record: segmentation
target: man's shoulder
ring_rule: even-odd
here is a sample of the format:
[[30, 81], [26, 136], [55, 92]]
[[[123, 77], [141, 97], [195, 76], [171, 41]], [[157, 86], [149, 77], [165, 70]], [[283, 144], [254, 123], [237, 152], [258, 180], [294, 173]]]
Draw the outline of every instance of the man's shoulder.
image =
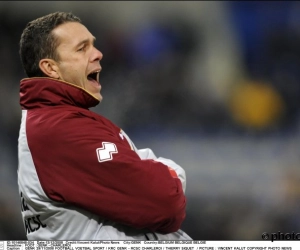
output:
[[83, 130], [81, 129], [90, 130], [97, 129], [112, 130], [119, 133], [121, 129], [110, 120], [107, 118], [90, 110], [74, 106], [55, 106], [55, 107], [32, 110], [28, 111], [27, 124], [31, 124], [31, 126], [42, 128], [46, 126], [48, 134], [50, 129], [59, 131], [66, 130], [72, 130], [76, 129]]

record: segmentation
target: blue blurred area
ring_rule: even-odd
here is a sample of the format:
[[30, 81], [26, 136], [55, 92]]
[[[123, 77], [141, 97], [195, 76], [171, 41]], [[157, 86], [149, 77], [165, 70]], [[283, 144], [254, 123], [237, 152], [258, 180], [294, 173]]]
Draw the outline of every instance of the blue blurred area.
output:
[[17, 181], [17, 144], [21, 112], [19, 104], [19, 80], [25, 77], [18, 55], [18, 45], [21, 33], [28, 21], [57, 10], [71, 11], [80, 17], [91, 32], [97, 37], [96, 46], [104, 55], [100, 80], [104, 99], [101, 104], [92, 110], [105, 116], [124, 129], [139, 148], [147, 147], [152, 148], [156, 155], [172, 159], [185, 168], [187, 176], [187, 217], [182, 228], [196, 240], [260, 240], [263, 232], [278, 232], [291, 233], [299, 228], [299, 204], [300, 193], [299, 144], [300, 52], [299, 48], [300, 36], [300, 3], [291, 1], [202, 1], [148, 2], [99, 1], [9, 2], [1, 1], [0, 6], [0, 74], [0, 226], [0, 240], [17, 240], [26, 239], [21, 217]]
[[255, 61], [259, 60], [261, 55], [259, 52], [263, 52], [262, 49], [264, 46], [265, 39], [272, 31], [279, 32], [288, 29], [290, 25], [291, 11], [295, 4], [290, 1], [275, 1], [271, 2], [263, 1], [235, 1], [230, 3], [232, 22], [234, 26], [235, 26], [242, 44], [244, 56], [249, 68], [255, 68]]

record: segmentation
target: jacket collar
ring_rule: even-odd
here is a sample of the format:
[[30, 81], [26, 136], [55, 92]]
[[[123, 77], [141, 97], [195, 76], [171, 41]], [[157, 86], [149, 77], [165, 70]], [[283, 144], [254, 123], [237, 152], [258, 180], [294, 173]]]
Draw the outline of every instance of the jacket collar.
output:
[[37, 77], [35, 78], [26, 78], [21, 80], [20, 85], [20, 102], [22, 109], [28, 109], [39, 108], [47, 106], [68, 105], [76, 106], [84, 108], [89, 108], [98, 105], [100, 101], [95, 97], [91, 94], [82, 88], [76, 85], [67, 82], [46, 77]]

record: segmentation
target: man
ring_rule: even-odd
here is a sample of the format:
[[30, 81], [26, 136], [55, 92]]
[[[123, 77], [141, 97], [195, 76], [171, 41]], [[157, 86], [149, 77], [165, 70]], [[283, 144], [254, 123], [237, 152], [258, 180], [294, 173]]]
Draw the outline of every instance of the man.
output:
[[20, 56], [25, 72], [29, 78], [23, 79], [20, 86], [20, 102], [22, 110], [22, 118], [19, 137], [19, 158], [18, 179], [21, 201], [21, 207], [27, 238], [31, 240], [121, 240], [129, 239], [148, 240], [169, 240], [192, 239], [179, 228], [185, 217], [186, 199], [184, 194], [185, 186], [185, 171], [171, 160], [155, 156], [151, 149], [138, 150], [126, 134], [109, 120], [89, 110], [101, 101], [99, 77], [101, 70], [100, 62], [103, 56], [101, 52], [94, 47], [95, 38], [81, 22], [82, 21], [71, 13], [57, 12], [42, 17], [28, 23], [22, 34], [20, 42]]

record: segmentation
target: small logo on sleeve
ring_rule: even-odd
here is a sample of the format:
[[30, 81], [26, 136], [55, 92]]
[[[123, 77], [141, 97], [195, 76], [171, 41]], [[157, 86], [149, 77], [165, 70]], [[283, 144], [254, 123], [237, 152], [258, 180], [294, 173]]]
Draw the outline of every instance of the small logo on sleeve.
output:
[[108, 161], [113, 159], [113, 154], [118, 153], [118, 152], [117, 148], [115, 144], [110, 142], [102, 142], [102, 146], [101, 148], [97, 148], [96, 151], [98, 159], [99, 162], [103, 162]]

